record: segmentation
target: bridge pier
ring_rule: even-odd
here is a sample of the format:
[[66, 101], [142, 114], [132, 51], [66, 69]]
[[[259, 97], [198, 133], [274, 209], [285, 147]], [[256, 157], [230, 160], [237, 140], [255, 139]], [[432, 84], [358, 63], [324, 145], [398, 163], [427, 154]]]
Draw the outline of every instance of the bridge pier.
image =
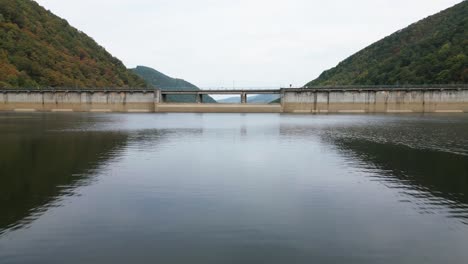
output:
[[203, 103], [203, 95], [198, 93], [197, 95], [196, 93], [196, 102], [199, 103]]
[[160, 89], [156, 89], [158, 90], [155, 90], [154, 99], [154, 103], [156, 104], [161, 103], [162, 99], [162, 94]]
[[241, 102], [242, 104], [246, 104], [247, 102], [247, 93], [243, 92], [242, 94], [241, 92]]

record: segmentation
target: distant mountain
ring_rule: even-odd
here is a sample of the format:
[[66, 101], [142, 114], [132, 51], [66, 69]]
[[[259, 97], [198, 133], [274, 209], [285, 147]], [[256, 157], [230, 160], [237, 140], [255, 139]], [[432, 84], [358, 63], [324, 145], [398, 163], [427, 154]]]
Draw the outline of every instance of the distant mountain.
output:
[[67, 21], [58, 17], [31, 0], [0, 0], [0, 87], [93, 87], [142, 87], [146, 86], [145, 82], [126, 68], [122, 62], [110, 54], [87, 35], [69, 25]]
[[315, 80], [305, 86], [328, 85], [384, 85], [407, 84], [433, 84], [468, 83], [468, 0], [453, 7], [422, 20], [375, 43], [343, 61], [333, 68], [324, 72]]
[[217, 100], [218, 103], [240, 103], [241, 100], [240, 95], [239, 96], [227, 97], [229, 98], [221, 99]]
[[[142, 78], [150, 85], [157, 88], [164, 90], [200, 90], [198, 87], [184, 80], [170, 77], [156, 70], [149, 67], [143, 66], [138, 66], [132, 70], [136, 74]], [[170, 95], [166, 98], [170, 102], [195, 102], [195, 97], [190, 95]], [[216, 100], [215, 100], [209, 96], [203, 96], [203, 101], [207, 103], [216, 103]]]
[[[279, 98], [279, 95], [271, 94], [263, 94], [259, 95], [256, 95], [248, 98], [248, 103], [271, 103]], [[236, 97], [231, 97], [219, 100], [218, 99], [218, 103], [240, 103], [240, 96], [234, 96]]]
[[261, 94], [263, 95], [258, 95], [251, 97], [253, 98], [248, 98], [248, 102], [253, 103], [270, 103], [278, 99], [279, 97], [279, 95], [275, 94]]

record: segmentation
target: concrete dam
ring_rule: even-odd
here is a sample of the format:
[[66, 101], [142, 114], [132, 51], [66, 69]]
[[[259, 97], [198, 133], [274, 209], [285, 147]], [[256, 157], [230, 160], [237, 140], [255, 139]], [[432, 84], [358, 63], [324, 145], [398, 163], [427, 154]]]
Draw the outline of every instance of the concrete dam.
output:
[[[0, 90], [0, 111], [29, 112], [103, 112], [158, 113], [183, 112], [188, 113], [291, 113], [314, 114], [339, 113], [468, 113], [468, 85], [448, 85], [446, 86], [418, 87], [325, 87], [303, 88], [287, 88], [272, 90], [225, 90], [173, 91], [130, 89], [85, 89], [81, 90], [71, 89], [20, 89], [16, 90], [6, 89]], [[203, 95], [214, 95], [212, 94], [235, 95], [240, 95], [240, 103], [230, 104], [209, 104], [203, 102]], [[248, 95], [257, 95], [260, 94], [279, 94], [281, 103], [261, 104], [248, 103]], [[176, 103], [166, 102], [167, 95], [183, 95], [195, 95], [196, 103]]]

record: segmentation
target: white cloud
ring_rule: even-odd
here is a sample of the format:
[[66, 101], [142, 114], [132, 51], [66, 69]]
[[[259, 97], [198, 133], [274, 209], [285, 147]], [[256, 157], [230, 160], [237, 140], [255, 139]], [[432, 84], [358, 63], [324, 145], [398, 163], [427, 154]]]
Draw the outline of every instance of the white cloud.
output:
[[414, 22], [462, 1], [460, 0], [356, 0], [352, 1], [338, 0], [317, 1], [311, 0], [167, 0], [37, 0], [42, 5], [69, 21], [72, 25], [85, 32], [130, 67], [141, 65], [149, 66], [172, 76], [183, 78], [200, 86], [231, 86], [234, 79], [237, 86], [285, 86], [289, 84], [302, 85], [316, 77], [324, 70], [333, 66], [346, 57], [387, 35]]

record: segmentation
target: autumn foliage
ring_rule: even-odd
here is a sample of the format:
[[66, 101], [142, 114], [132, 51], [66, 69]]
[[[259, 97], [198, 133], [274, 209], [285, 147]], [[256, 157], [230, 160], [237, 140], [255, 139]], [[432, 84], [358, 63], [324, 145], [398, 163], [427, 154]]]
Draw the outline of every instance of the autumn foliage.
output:
[[315, 80], [307, 84], [307, 86], [360, 85], [403, 85], [410, 84], [414, 85], [429, 84], [468, 84], [468, 1], [463, 1], [458, 5], [422, 20], [375, 43], [343, 61], [334, 68], [324, 72]]
[[93, 39], [69, 25], [67, 21], [56, 16], [31, 0], [0, 0], [0, 88], [11, 88], [74, 87], [78, 88], [87, 87], [142, 87], [146, 86], [144, 81], [126, 68], [121, 61], [111, 55], [102, 47], [97, 44]]

